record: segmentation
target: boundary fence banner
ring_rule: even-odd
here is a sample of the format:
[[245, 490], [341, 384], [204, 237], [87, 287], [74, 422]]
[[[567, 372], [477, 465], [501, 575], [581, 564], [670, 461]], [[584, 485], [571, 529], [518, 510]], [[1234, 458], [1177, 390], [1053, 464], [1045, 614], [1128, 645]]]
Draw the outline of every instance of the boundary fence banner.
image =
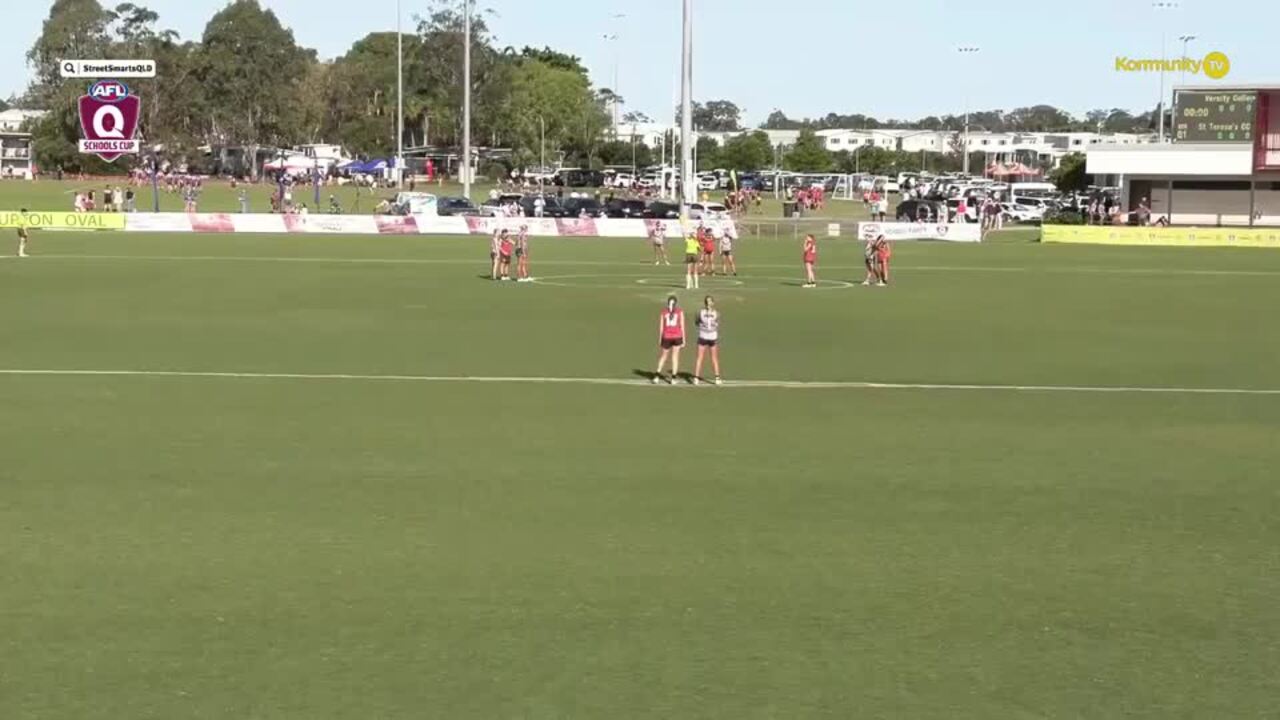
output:
[[[73, 228], [111, 228], [137, 232], [188, 233], [337, 234], [366, 235], [467, 235], [488, 236], [500, 228], [513, 233], [525, 225], [532, 236], [554, 237], [644, 238], [659, 221], [665, 223], [667, 238], [679, 238], [683, 230], [679, 220], [665, 220], [573, 218], [561, 219], [543, 218], [412, 215], [407, 216], [373, 215], [182, 213], [34, 213], [41, 216], [66, 215], [78, 219]], [[18, 221], [13, 219], [18, 213], [0, 213], [0, 227], [10, 227]], [[705, 221], [706, 226], [722, 229], [733, 221]], [[697, 224], [688, 223], [690, 231]]]
[[122, 214], [48, 211], [2, 211], [0, 215], [0, 228], [13, 228], [20, 227], [75, 230], [122, 230], [125, 226], [125, 218]]
[[955, 223], [943, 224], [896, 222], [875, 223], [871, 222], [859, 222], [857, 226], [857, 238], [861, 240], [873, 239], [882, 234], [890, 241], [927, 240], [937, 241], [978, 243], [982, 240], [981, 226], [976, 223]]
[[1042, 231], [1042, 241], [1048, 243], [1090, 244], [1186, 247], [1261, 247], [1280, 248], [1280, 228], [1219, 228], [1183, 227], [1094, 226], [1045, 225]]

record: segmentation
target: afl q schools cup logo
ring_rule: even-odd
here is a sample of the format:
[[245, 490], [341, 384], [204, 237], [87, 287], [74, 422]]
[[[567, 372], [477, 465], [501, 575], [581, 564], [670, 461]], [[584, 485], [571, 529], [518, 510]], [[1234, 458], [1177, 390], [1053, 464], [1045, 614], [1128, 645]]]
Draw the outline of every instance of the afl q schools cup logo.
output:
[[105, 161], [110, 162], [123, 154], [135, 154], [139, 152], [140, 142], [135, 136], [140, 116], [140, 98], [130, 93], [127, 85], [115, 80], [100, 80], [89, 87], [87, 94], [78, 99], [79, 116], [84, 138], [79, 143], [80, 152], [97, 155]]

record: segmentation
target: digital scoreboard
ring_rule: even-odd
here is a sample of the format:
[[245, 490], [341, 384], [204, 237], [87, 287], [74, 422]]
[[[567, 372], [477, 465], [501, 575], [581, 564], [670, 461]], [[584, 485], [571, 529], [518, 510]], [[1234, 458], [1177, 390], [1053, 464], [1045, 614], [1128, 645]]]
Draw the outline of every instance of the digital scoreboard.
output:
[[1183, 143], [1253, 143], [1258, 102], [1257, 92], [1250, 91], [1178, 91], [1175, 100], [1175, 110], [1173, 122], [1173, 141]]

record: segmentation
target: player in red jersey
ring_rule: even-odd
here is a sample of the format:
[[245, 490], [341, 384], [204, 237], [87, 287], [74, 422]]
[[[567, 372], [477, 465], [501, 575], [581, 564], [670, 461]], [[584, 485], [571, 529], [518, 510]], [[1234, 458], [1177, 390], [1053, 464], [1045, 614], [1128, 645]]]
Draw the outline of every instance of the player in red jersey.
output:
[[529, 274], [529, 257], [528, 228], [527, 224], [522, 224], [517, 234], [515, 245], [515, 253], [517, 260], [517, 282], [531, 282], [532, 279]]
[[712, 228], [707, 227], [707, 225], [702, 225], [698, 229], [698, 241], [703, 253], [701, 260], [704, 275], [712, 275], [716, 274], [716, 237], [712, 233]]
[[817, 259], [817, 245], [815, 236], [811, 234], [805, 235], [803, 246], [803, 261], [805, 272], [805, 282], [803, 287], [808, 288], [813, 288], [817, 287], [815, 267]]
[[501, 230], [499, 245], [499, 276], [501, 280], [510, 280], [510, 264], [514, 248], [514, 244], [507, 230]]
[[677, 298], [673, 294], [667, 298], [666, 304], [660, 314], [659, 325], [659, 337], [660, 353], [656, 372], [653, 377], [652, 382], [657, 385], [662, 379], [665, 367], [669, 356], [671, 363], [671, 375], [668, 382], [673, 383], [678, 375], [680, 352], [685, 342], [685, 319], [683, 311], [679, 307]]
[[877, 239], [876, 248], [876, 262], [879, 279], [877, 286], [884, 287], [888, 285], [889, 279], [889, 261], [892, 253], [890, 245], [885, 237], [882, 235]]

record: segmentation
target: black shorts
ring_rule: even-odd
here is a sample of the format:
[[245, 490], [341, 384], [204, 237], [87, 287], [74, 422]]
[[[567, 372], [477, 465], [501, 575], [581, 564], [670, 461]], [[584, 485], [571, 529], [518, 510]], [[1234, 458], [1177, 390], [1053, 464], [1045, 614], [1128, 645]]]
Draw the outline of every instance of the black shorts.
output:
[[663, 338], [660, 342], [660, 347], [665, 350], [683, 347], [684, 343], [683, 339], [673, 339]]
[[497, 258], [497, 253], [491, 251], [490, 256], [491, 261]]
[[698, 263], [698, 256], [695, 254], [686, 254], [686, 258], [685, 260], [686, 264], [692, 265]]
[[699, 338], [698, 343], [699, 346], [708, 347], [716, 347], [718, 344], [718, 339], [709, 339]]
[[733, 252], [730, 250], [726, 250], [721, 252], [722, 257], [732, 257]]
[[514, 252], [514, 253], [517, 258], [521, 257], [524, 254], [522, 249], [517, 248]]
[[509, 262], [511, 259], [511, 255], [507, 254], [501, 254], [500, 258], [502, 262]]

